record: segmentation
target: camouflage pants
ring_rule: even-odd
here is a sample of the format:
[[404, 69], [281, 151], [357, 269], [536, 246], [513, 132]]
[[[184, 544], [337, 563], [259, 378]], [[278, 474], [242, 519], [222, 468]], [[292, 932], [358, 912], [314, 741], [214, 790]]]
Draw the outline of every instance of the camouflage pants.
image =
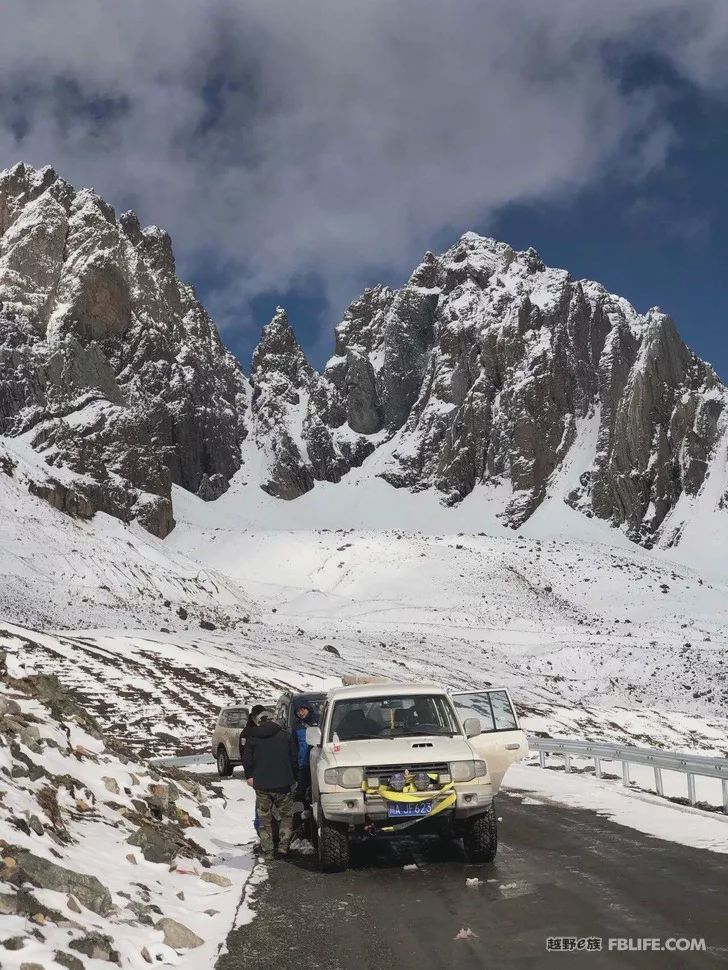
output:
[[287, 851], [290, 844], [292, 834], [294, 810], [294, 800], [291, 792], [271, 792], [258, 790], [256, 794], [256, 809], [259, 820], [259, 836], [264, 855], [272, 855], [275, 851], [273, 833], [273, 813], [276, 812], [279, 818], [279, 843], [278, 848], [283, 851]]

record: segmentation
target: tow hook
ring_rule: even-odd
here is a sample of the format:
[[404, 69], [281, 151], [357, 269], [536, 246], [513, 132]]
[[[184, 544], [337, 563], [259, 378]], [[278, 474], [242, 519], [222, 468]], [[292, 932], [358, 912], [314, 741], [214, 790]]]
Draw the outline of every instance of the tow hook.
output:
[[371, 821], [366, 821], [364, 824], [364, 833], [369, 837], [374, 837], [376, 833], [375, 824]]

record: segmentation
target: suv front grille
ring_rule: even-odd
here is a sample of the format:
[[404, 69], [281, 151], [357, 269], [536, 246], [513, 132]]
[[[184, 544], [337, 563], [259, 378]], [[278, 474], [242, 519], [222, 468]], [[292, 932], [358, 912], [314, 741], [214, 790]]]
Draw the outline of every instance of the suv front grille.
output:
[[449, 774], [449, 765], [445, 763], [412, 763], [403, 765], [370, 766], [365, 769], [365, 777], [378, 777], [381, 784], [388, 785], [392, 775], [396, 773], [409, 771], [413, 773], [420, 772], [425, 772], [440, 775], [445, 774]]

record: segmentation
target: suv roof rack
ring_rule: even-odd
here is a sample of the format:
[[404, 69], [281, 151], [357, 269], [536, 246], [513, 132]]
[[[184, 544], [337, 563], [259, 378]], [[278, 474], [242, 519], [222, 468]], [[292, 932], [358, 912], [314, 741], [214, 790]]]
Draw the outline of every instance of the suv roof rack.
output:
[[391, 677], [360, 674], [344, 674], [341, 678], [342, 686], [365, 686], [369, 684], [383, 684], [394, 683]]

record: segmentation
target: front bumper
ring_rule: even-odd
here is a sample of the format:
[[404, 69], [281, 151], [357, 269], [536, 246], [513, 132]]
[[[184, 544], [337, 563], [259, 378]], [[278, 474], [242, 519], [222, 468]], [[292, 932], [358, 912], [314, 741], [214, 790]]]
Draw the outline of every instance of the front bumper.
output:
[[[339, 791], [334, 793], [321, 793], [320, 800], [324, 816], [327, 820], [357, 826], [363, 825], [367, 822], [382, 823], [389, 821], [398, 822], [387, 817], [387, 801], [378, 795], [366, 795], [362, 792], [354, 791]], [[491, 784], [463, 785], [456, 789], [457, 800], [453, 807], [438, 814], [434, 819], [465, 819], [484, 812], [493, 802]], [[423, 816], [423, 822], [429, 817]]]

